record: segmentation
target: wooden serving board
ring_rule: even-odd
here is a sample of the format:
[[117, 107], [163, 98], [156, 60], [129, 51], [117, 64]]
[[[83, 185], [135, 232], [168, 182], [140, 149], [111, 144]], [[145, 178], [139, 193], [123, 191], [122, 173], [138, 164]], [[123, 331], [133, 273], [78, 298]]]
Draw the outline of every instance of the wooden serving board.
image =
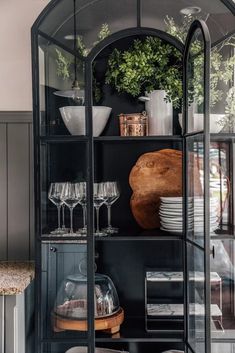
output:
[[[123, 323], [124, 319], [124, 311], [121, 307], [118, 312], [108, 317], [103, 318], [95, 319], [95, 330], [102, 330], [107, 332], [108, 333], [113, 334], [119, 332], [120, 328], [120, 325]], [[52, 323], [54, 332], [58, 332], [67, 330], [86, 331], [87, 331], [87, 320], [67, 319], [63, 318], [54, 313], [52, 315]]]

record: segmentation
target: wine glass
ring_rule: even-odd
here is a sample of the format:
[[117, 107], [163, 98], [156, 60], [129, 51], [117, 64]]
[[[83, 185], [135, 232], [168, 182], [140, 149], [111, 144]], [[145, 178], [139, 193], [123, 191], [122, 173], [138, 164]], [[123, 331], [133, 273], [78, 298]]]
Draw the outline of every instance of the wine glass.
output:
[[63, 233], [66, 233], [68, 230], [68, 228], [66, 228], [65, 223], [65, 208], [66, 206], [64, 202], [63, 202], [61, 207], [62, 209], [62, 228], [61, 226]]
[[61, 197], [61, 198], [64, 203], [70, 210], [70, 228], [69, 235], [74, 235], [77, 233], [74, 233], [73, 228], [73, 211], [76, 206], [79, 202], [80, 198], [78, 190], [78, 183], [75, 183], [68, 182], [64, 183], [62, 192]]
[[120, 196], [120, 191], [118, 185], [119, 184], [115, 181], [113, 182], [105, 182], [104, 185], [104, 189], [105, 199], [104, 204], [106, 205], [108, 213], [108, 226], [105, 228], [101, 230], [105, 232], [105, 233], [110, 234], [118, 233], [118, 228], [112, 227], [111, 222], [111, 207], [113, 204], [113, 203], [117, 201]]
[[62, 201], [61, 197], [64, 183], [51, 183], [50, 186], [49, 190], [48, 195], [49, 200], [55, 205], [56, 205], [58, 213], [58, 228], [51, 232], [51, 234], [56, 235], [58, 235], [63, 234], [63, 230], [61, 229], [60, 216], [60, 212], [63, 201]]
[[86, 205], [87, 201], [86, 186], [86, 182], [81, 182], [79, 183], [78, 184], [79, 202], [79, 203], [82, 207], [83, 213], [83, 227], [78, 230], [78, 233], [82, 235], [86, 235], [87, 234], [86, 217]]
[[104, 204], [105, 200], [104, 185], [104, 183], [94, 183], [93, 192], [93, 200], [94, 206], [96, 210], [96, 216], [97, 220], [95, 236], [104, 236], [107, 234], [99, 230], [99, 213], [100, 207]]

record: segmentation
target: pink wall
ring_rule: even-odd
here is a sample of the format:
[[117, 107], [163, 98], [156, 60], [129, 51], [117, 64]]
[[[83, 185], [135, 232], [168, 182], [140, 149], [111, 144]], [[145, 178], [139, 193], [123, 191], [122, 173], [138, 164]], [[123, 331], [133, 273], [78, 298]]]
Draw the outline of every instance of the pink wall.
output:
[[32, 110], [31, 75], [31, 54], [30, 31], [32, 25], [34, 21], [50, 0], [0, 0], [0, 111], [27, 111]]

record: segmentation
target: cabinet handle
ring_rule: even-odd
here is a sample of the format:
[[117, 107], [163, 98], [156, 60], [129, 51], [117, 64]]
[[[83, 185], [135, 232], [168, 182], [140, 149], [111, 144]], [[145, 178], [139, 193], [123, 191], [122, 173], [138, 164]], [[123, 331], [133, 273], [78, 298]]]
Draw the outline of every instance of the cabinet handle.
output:
[[213, 245], [212, 248], [210, 252], [211, 256], [212, 254], [213, 260], [215, 257], [215, 248]]
[[52, 252], [56, 252], [58, 250], [54, 247], [50, 247], [50, 251]]

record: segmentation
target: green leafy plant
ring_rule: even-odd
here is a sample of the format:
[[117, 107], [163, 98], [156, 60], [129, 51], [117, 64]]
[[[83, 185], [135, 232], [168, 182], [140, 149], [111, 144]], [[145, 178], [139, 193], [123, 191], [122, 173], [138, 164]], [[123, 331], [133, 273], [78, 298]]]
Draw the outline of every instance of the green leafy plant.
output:
[[[227, 85], [232, 82], [234, 66], [235, 64], [235, 57], [234, 55], [227, 59], [223, 59], [222, 50], [226, 46], [231, 46], [235, 47], [235, 37], [231, 36], [225, 40], [219, 45], [212, 48], [211, 53], [211, 62], [210, 85], [210, 103], [211, 107], [224, 98], [224, 92], [218, 87], [222, 83]], [[184, 15], [182, 23], [179, 25], [176, 24], [174, 19], [167, 16], [165, 19], [166, 28], [166, 32], [170, 34], [175, 37], [183, 43], [185, 43], [186, 38], [189, 28], [191, 24], [195, 18], [191, 15]], [[204, 87], [202, 79], [202, 73], [203, 57], [202, 55], [198, 55], [194, 62], [194, 78], [193, 76], [194, 83], [194, 87], [193, 100], [200, 105], [203, 101], [203, 97]], [[200, 41], [196, 39], [192, 44], [192, 53], [199, 53], [200, 47], [199, 49]]]
[[57, 65], [57, 75], [65, 80], [65, 79], [69, 79], [71, 77], [71, 73], [70, 69], [73, 62], [73, 61], [71, 58], [71, 57], [63, 55], [61, 51], [56, 48], [55, 50], [57, 55], [56, 63]]
[[115, 48], [108, 59], [108, 68], [106, 74], [106, 83], [110, 84], [120, 93], [126, 92], [135, 97], [136, 97], [145, 92], [150, 92], [157, 89], [164, 89], [166, 92], [166, 100], [172, 102], [174, 107], [178, 107], [182, 96], [182, 54], [173, 46], [166, 43], [160, 39], [155, 37], [146, 37], [144, 40], [136, 39], [128, 50], [121, 51]]
[[225, 116], [217, 123], [223, 127], [224, 127], [230, 131], [230, 130], [233, 132], [235, 116], [235, 87], [232, 87], [228, 92], [226, 100], [225, 112]]

